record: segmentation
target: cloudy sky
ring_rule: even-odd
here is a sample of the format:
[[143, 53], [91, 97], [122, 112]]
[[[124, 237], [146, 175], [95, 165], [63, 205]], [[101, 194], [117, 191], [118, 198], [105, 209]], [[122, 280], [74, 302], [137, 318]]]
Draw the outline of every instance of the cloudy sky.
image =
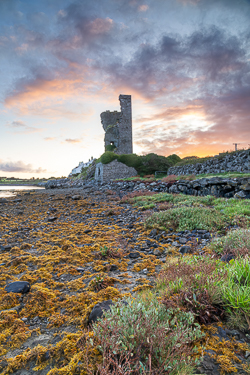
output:
[[250, 137], [250, 0], [25, 0], [0, 0], [0, 176], [43, 177], [67, 175], [80, 161], [87, 161], [91, 156], [98, 157], [103, 151], [103, 130], [100, 121], [100, 113], [105, 110], [119, 110], [118, 94], [132, 94], [134, 151], [139, 154], [153, 152], [166, 156], [175, 153], [182, 157], [190, 155], [205, 156], [232, 149], [234, 141], [240, 143], [239, 147], [248, 147]]

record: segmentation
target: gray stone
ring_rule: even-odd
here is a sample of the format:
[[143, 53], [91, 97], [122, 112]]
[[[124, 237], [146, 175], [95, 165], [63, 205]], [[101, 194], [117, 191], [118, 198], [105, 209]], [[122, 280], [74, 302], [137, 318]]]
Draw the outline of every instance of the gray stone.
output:
[[182, 244], [186, 244], [187, 240], [186, 238], [179, 238], [179, 243]]
[[177, 243], [179, 242], [174, 241], [173, 243], [172, 241], [172, 246], [179, 247], [181, 247], [181, 244]]
[[116, 271], [117, 269], [118, 271], [118, 266], [114, 264], [112, 264], [111, 266], [110, 264], [110, 269], [108, 269], [112, 272]]
[[21, 293], [23, 294], [29, 292], [30, 288], [30, 284], [26, 281], [17, 281], [12, 283], [11, 283], [6, 286], [5, 289], [8, 293], [12, 292], [13, 293]]
[[234, 198], [238, 198], [241, 199], [246, 198], [246, 194], [241, 190], [235, 194], [234, 197]]
[[81, 198], [81, 196], [79, 195], [74, 195], [73, 197], [72, 195], [72, 200], [80, 200]]
[[155, 237], [157, 234], [157, 229], [153, 229], [150, 233], [150, 236]]
[[96, 322], [98, 318], [100, 318], [102, 317], [104, 312], [110, 310], [111, 306], [113, 305], [113, 301], [112, 300], [108, 300], [97, 304], [94, 306], [91, 312], [88, 320], [88, 324], [91, 324]]
[[187, 253], [191, 253], [191, 247], [189, 246], [182, 246], [179, 250], [180, 253], [183, 254]]
[[156, 249], [157, 250], [154, 250], [153, 254], [156, 256], [160, 256], [161, 254], [160, 250]]
[[48, 217], [48, 222], [54, 222], [56, 219], [57, 221], [57, 217], [53, 216], [55, 217]]
[[140, 257], [140, 253], [138, 252], [132, 252], [129, 254], [129, 258], [134, 259]]

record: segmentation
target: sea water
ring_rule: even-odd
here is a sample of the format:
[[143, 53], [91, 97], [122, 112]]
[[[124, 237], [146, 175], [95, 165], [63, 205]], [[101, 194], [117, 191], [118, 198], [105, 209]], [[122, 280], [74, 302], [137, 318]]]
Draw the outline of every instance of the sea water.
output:
[[0, 198], [2, 198], [11, 197], [16, 195], [17, 191], [24, 190], [34, 190], [45, 189], [42, 187], [33, 186], [23, 185], [19, 185], [21, 186], [15, 185], [0, 185]]

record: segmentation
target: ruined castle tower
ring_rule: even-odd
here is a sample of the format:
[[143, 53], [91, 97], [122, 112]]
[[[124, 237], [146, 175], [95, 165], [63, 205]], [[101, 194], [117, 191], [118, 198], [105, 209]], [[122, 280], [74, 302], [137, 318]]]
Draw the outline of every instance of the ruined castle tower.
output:
[[107, 111], [101, 113], [101, 122], [103, 126], [105, 133], [104, 144], [105, 142], [105, 151], [113, 151], [118, 154], [128, 154], [133, 153], [132, 136], [132, 120], [131, 99], [131, 95], [120, 95], [119, 98], [121, 110], [120, 112], [114, 111], [113, 112]]

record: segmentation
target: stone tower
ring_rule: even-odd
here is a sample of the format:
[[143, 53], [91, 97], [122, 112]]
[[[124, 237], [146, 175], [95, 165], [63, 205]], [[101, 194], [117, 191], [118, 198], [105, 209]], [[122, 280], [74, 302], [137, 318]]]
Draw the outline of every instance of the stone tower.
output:
[[101, 113], [101, 122], [103, 126], [105, 133], [104, 144], [105, 142], [105, 150], [109, 151], [111, 150], [118, 154], [128, 154], [133, 153], [132, 134], [132, 118], [131, 99], [131, 95], [120, 95], [119, 98], [121, 110], [120, 112], [114, 111], [113, 112], [107, 111]]

